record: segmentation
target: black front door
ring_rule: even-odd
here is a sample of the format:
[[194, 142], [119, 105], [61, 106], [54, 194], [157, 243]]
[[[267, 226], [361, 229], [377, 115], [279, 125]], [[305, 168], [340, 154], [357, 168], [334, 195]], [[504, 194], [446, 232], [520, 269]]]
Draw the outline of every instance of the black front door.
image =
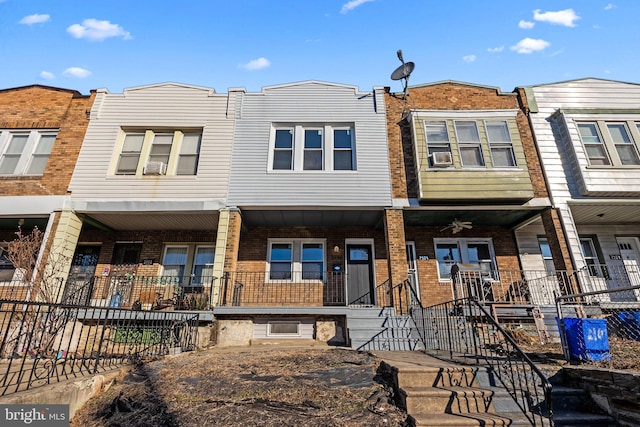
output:
[[70, 304], [79, 304], [83, 305], [89, 303], [92, 295], [93, 281], [101, 247], [99, 246], [78, 246], [74, 255], [68, 278], [64, 296], [64, 302]]
[[372, 249], [370, 245], [364, 244], [347, 245], [347, 292], [348, 300], [350, 305], [371, 305], [375, 304], [373, 273]]

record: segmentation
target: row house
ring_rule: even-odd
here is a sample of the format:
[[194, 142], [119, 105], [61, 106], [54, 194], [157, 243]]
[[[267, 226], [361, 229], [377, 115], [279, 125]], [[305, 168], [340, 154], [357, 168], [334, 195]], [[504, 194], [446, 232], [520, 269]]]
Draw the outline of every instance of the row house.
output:
[[[494, 87], [451, 81], [411, 86], [400, 94], [378, 86], [367, 92], [348, 85], [310, 81], [266, 87], [255, 94], [236, 87], [221, 95], [209, 88], [173, 83], [133, 87], [115, 95], [102, 88], [87, 96], [67, 90], [37, 86], [0, 91], [0, 178], [3, 182], [0, 216], [0, 241], [11, 240], [18, 226], [46, 230], [46, 254], [62, 253], [60, 301], [142, 309], [207, 310], [216, 320], [219, 344], [245, 344], [258, 339], [305, 338], [354, 344], [358, 323], [371, 335], [380, 330], [357, 317], [366, 313], [377, 318], [383, 307], [399, 308], [416, 297], [426, 306], [469, 295], [491, 303], [552, 305], [555, 293], [569, 293], [637, 283], [639, 179], [640, 117], [637, 85], [592, 79], [578, 81], [519, 88], [508, 94]], [[571, 280], [557, 272], [585, 271], [587, 280]], [[16, 271], [0, 272], [15, 279]]]
[[[638, 268], [640, 253], [640, 87], [636, 84], [590, 78], [526, 87], [523, 92], [554, 208], [552, 213], [556, 222], [565, 230], [567, 255], [579, 273], [580, 280], [572, 291], [592, 292], [640, 285], [640, 272]], [[550, 262], [549, 242], [545, 231], [547, 227], [540, 223], [533, 223], [517, 232], [523, 247], [530, 254], [541, 253], [544, 258], [528, 256], [523, 257], [524, 268], [552, 270], [554, 264]], [[640, 300], [640, 294], [637, 289], [634, 293], [612, 293], [598, 296], [601, 304]]]
[[234, 227], [228, 230], [226, 267], [221, 285], [221, 301], [214, 311], [220, 325], [232, 322], [233, 328], [220, 327], [219, 342], [242, 343], [255, 339], [282, 338], [309, 338], [344, 343], [346, 339], [346, 319], [350, 307], [382, 305], [391, 280], [387, 213], [391, 203], [391, 185], [385, 127], [385, 109], [383, 88], [364, 93], [353, 86], [312, 81], [265, 87], [260, 93], [237, 92], [235, 100], [235, 126], [229, 186], [228, 204]]
[[194, 309], [209, 308], [214, 297], [213, 278], [222, 274], [225, 245], [218, 244], [219, 229], [227, 229], [229, 217], [225, 211], [230, 164], [234, 118], [234, 97], [216, 93], [213, 89], [173, 83], [128, 88], [122, 94], [113, 94], [104, 89], [97, 90], [86, 135], [69, 188], [71, 202], [61, 215], [73, 226], [59, 232], [55, 237], [75, 242], [75, 254], [71, 263], [65, 297], [66, 302], [141, 308], [160, 308], [172, 306]]
[[[505, 94], [497, 88], [453, 81], [411, 86], [403, 93], [386, 92], [387, 125], [393, 192], [393, 203], [399, 228], [404, 230], [401, 244], [406, 247], [405, 276], [409, 275], [422, 304], [430, 305], [466, 296], [476, 296], [480, 301], [497, 302], [549, 304], [554, 300], [550, 289], [531, 286], [534, 272], [522, 273], [522, 249], [518, 237], [519, 230], [534, 222], [545, 226], [545, 236], [552, 249], [547, 253], [552, 267], [562, 270], [572, 267], [566, 252], [561, 226], [554, 219], [551, 201], [528, 120], [526, 106], [522, 105], [520, 90]], [[456, 281], [457, 272], [467, 272], [465, 281]], [[543, 261], [538, 250], [536, 257]]]
[[[7, 254], [7, 242], [15, 240], [19, 231], [26, 237], [36, 228], [41, 232], [42, 243], [36, 251], [37, 263], [41, 262], [45, 253], [58, 261], [54, 271], [48, 271], [48, 275], [61, 284], [67, 268], [63, 260], [72, 257], [76, 242], [63, 240], [54, 241], [54, 237], [59, 230], [69, 227], [62, 214], [69, 202], [68, 187], [89, 121], [89, 114], [96, 94], [84, 95], [76, 91], [39, 85], [0, 90], [0, 293], [3, 297], [24, 298], [31, 288], [27, 286], [32, 277], [24, 277], [27, 269], [31, 267], [31, 260], [25, 259], [21, 264], [23, 268], [16, 269]], [[45, 298], [52, 298], [54, 289], [42, 289]]]

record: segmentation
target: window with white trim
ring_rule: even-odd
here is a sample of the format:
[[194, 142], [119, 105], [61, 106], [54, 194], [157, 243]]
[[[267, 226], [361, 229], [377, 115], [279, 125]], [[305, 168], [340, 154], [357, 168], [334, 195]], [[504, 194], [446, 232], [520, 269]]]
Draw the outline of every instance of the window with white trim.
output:
[[444, 152], [447, 153], [451, 153], [451, 145], [446, 121], [433, 121], [429, 120], [424, 123], [430, 166], [433, 167], [433, 161], [434, 153]]
[[589, 164], [594, 166], [635, 167], [640, 166], [640, 124], [634, 122], [620, 121], [590, 121], [590, 122], [577, 122], [578, 132], [588, 158]]
[[597, 248], [597, 243], [593, 237], [580, 237], [580, 242], [582, 254], [587, 268], [589, 272], [590, 276], [599, 277], [604, 277], [604, 272], [602, 271], [601, 264], [598, 253]]
[[555, 272], [555, 267], [549, 243], [547, 238], [543, 237], [539, 237], [538, 240], [539, 246], [545, 269], [546, 273], [551, 274]]
[[509, 131], [507, 121], [485, 121], [485, 125], [492, 161], [493, 167], [513, 167], [516, 165], [512, 141]]
[[55, 141], [57, 134], [57, 130], [0, 130], [0, 175], [41, 175], [43, 174]]
[[461, 162], [464, 167], [485, 167], [484, 158], [482, 152], [482, 146], [478, 130], [477, 122], [472, 120], [455, 120], [454, 125], [460, 154]]
[[[517, 111], [484, 111], [429, 111], [416, 113], [418, 118], [423, 118], [422, 123], [426, 144], [429, 168], [451, 167], [455, 166], [465, 168], [516, 168], [517, 164], [514, 141], [520, 141], [516, 132], [515, 116]], [[438, 153], [450, 153], [449, 156], [436, 154]]]
[[[202, 130], [194, 130], [154, 131], [155, 130], [134, 130], [124, 132], [116, 165], [114, 171], [115, 175], [137, 175], [150, 174], [152, 170], [154, 175], [196, 175], [201, 147]], [[152, 163], [154, 168], [146, 168]]]
[[324, 240], [313, 239], [309, 240], [297, 239], [289, 240], [273, 239], [268, 242], [268, 254], [267, 267], [269, 280], [295, 281], [306, 280], [323, 281], [325, 274], [325, 256], [326, 252]]
[[177, 278], [181, 281], [188, 281], [184, 278], [190, 275], [190, 285], [196, 285], [210, 282], [213, 275], [214, 251], [214, 246], [208, 245], [166, 245], [164, 251], [162, 263], [162, 275]]
[[355, 153], [355, 143], [353, 126], [349, 125], [273, 125], [269, 159], [269, 171], [325, 171], [330, 170], [337, 171], [356, 170]]
[[435, 249], [439, 275], [440, 279], [447, 279], [451, 278], [451, 268], [455, 263], [466, 264], [471, 264], [477, 266], [477, 270], [490, 272], [495, 269], [495, 257], [491, 239], [434, 239]]

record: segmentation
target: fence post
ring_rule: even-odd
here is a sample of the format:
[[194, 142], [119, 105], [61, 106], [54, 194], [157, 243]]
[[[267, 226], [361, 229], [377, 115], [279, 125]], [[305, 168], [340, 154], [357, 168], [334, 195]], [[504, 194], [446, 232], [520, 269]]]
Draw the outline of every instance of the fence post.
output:
[[229, 272], [224, 272], [223, 275], [223, 285], [222, 300], [220, 304], [222, 306], [226, 306], [228, 288], [229, 278]]
[[100, 361], [100, 354], [104, 340], [105, 331], [110, 309], [106, 307], [106, 311], [103, 323], [103, 325], [99, 342], [96, 354], [96, 357], [93, 374], [96, 374], [98, 370], [98, 366]]

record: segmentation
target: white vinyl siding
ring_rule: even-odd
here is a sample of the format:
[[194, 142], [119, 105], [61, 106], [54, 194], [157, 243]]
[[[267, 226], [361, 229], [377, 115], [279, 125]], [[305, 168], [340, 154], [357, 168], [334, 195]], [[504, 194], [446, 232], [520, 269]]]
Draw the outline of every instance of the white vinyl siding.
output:
[[[384, 95], [381, 88], [372, 93], [360, 92], [353, 86], [316, 82], [299, 83], [265, 88], [262, 92], [241, 94], [238, 103], [234, 140], [228, 203], [234, 206], [339, 206], [343, 207], [366, 206], [392, 206]], [[323, 170], [303, 170], [303, 135], [296, 134], [301, 129], [323, 129]], [[281, 145], [284, 154], [275, 155], [276, 130], [286, 131], [292, 129], [292, 145]], [[275, 167], [276, 156], [281, 166]], [[287, 160], [280, 163], [281, 157]]]
[[[215, 94], [213, 89], [168, 83], [127, 89], [122, 94], [110, 94], [103, 90], [98, 91], [91, 112], [91, 117], [70, 185], [74, 200], [89, 199], [99, 199], [106, 202], [120, 199], [189, 200], [199, 201], [205, 199], [219, 205], [223, 204], [227, 196], [235, 109], [236, 91], [229, 94]], [[145, 154], [142, 149], [135, 173], [121, 176], [116, 173], [121, 151], [117, 146], [124, 143], [124, 135], [129, 132], [143, 133], [147, 130], [154, 130], [160, 133], [177, 130], [184, 133], [181, 151], [173, 150], [166, 176], [159, 177], [142, 175], [150, 150]], [[190, 143], [187, 135], [201, 130], [199, 154], [194, 148], [198, 145]]]

